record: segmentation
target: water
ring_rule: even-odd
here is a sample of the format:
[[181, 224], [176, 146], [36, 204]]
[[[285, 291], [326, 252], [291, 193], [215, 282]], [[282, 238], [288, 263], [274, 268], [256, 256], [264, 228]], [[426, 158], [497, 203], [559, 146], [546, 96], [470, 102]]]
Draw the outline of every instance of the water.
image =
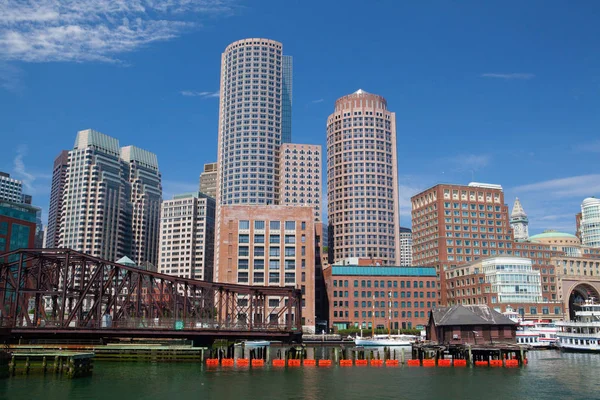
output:
[[93, 377], [70, 380], [49, 375], [16, 376], [0, 382], [0, 399], [111, 399], [149, 399], [171, 400], [204, 399], [228, 400], [249, 399], [370, 399], [478, 399], [509, 399], [600, 399], [600, 354], [561, 353], [557, 351], [529, 352], [529, 366], [522, 368], [440, 368], [404, 367], [394, 368], [350, 367], [274, 369], [270, 367], [259, 369], [208, 369], [202, 365], [189, 363], [129, 363], [95, 362]]

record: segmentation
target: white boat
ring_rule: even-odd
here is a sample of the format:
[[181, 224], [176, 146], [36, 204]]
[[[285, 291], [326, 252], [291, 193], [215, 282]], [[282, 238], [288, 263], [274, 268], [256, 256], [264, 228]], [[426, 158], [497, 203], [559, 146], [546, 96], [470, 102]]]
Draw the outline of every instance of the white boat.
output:
[[241, 343], [240, 343], [235, 344], [241, 346], [242, 344], [247, 348], [252, 348], [265, 347], [270, 346], [270, 342], [265, 340], [248, 340]]
[[357, 346], [382, 346], [386, 347], [393, 346], [409, 346], [417, 341], [417, 337], [412, 335], [375, 335], [370, 338], [366, 337], [358, 336], [353, 340]]
[[537, 320], [539, 321], [522, 321], [519, 326], [517, 332], [517, 340], [519, 336], [520, 331], [525, 335], [537, 335], [537, 338], [533, 344], [530, 345], [535, 348], [549, 348], [557, 346], [557, 336], [559, 329], [556, 324], [549, 321]]
[[581, 304], [581, 310], [575, 312], [575, 321], [562, 321], [555, 323], [560, 330], [557, 334], [558, 339], [557, 344], [561, 350], [574, 351], [591, 351], [600, 352], [600, 304], [596, 303], [592, 297]]

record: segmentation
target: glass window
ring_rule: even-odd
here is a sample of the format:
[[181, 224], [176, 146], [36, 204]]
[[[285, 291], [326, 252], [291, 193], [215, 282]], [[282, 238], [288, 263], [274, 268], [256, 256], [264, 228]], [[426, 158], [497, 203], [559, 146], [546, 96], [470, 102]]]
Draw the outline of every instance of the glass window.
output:
[[279, 260], [269, 260], [269, 270], [279, 270], [280, 268], [280, 264]]
[[265, 260], [263, 259], [255, 259], [254, 262], [254, 270], [263, 270], [265, 265]]
[[270, 235], [269, 239], [269, 243], [275, 244], [279, 244], [280, 242], [280, 236], [278, 235]]
[[295, 244], [295, 236], [293, 235], [285, 235], [285, 244]]
[[295, 257], [295, 250], [297, 250], [293, 247], [285, 247], [285, 257]]
[[249, 221], [247, 220], [240, 220], [239, 223], [239, 229], [242, 230], [248, 230], [249, 228]]
[[242, 269], [244, 270], [248, 269], [249, 265], [249, 260], [247, 259], [241, 259], [239, 260], [238, 261], [238, 269]]
[[269, 256], [272, 257], [279, 257], [280, 255], [280, 248], [278, 247], [269, 247]]
[[254, 235], [254, 243], [256, 243], [260, 244], [265, 243], [265, 236], [262, 234], [258, 234], [260, 235]]
[[280, 230], [280, 221], [270, 221], [270, 222], [269, 226], [271, 230]]
[[265, 228], [265, 221], [254, 221], [254, 229], [259, 230], [264, 230]]
[[239, 243], [249, 243], [249, 234], [240, 234], [239, 237]]
[[264, 251], [264, 247], [260, 246], [256, 246], [255, 248], [254, 246], [254, 256], [257, 257], [264, 257], [265, 252]]
[[247, 246], [241, 246], [239, 247], [238, 256], [249, 256], [249, 247]]
[[295, 230], [296, 228], [296, 222], [294, 221], [285, 221], [285, 230]]

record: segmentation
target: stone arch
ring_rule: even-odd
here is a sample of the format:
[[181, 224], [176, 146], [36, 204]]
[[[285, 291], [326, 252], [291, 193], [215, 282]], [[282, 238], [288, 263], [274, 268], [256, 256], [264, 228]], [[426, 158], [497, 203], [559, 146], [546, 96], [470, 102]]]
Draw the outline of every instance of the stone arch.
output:
[[596, 301], [600, 301], [600, 294], [598, 290], [592, 284], [583, 282], [576, 282], [569, 288], [568, 307], [569, 319], [574, 321], [575, 317], [575, 312], [580, 309], [580, 304], [589, 299], [593, 297]]

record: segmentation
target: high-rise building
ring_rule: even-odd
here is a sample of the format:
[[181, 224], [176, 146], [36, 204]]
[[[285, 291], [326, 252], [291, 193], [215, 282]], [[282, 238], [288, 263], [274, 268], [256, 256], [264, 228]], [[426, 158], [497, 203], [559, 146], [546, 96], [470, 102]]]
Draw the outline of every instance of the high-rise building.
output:
[[400, 233], [399, 231], [400, 239], [400, 266], [412, 266], [412, 229], [404, 227], [400, 227]]
[[215, 221], [215, 199], [202, 193], [175, 195], [172, 200], [165, 200], [162, 204], [160, 228], [160, 252], [158, 268], [160, 273], [182, 277], [209, 281], [213, 280], [214, 243]]
[[23, 203], [22, 181], [15, 179], [10, 177], [10, 174], [0, 171], [0, 201], [6, 201], [19, 204], [19, 203]]
[[109, 260], [116, 260], [128, 255], [138, 266], [147, 263], [156, 263], [157, 247], [149, 242], [158, 238], [160, 204], [156, 204], [156, 197], [161, 198], [160, 179], [155, 155], [143, 150], [131, 147], [120, 149], [118, 140], [91, 129], [78, 132], [74, 147], [70, 152], [65, 183], [61, 216], [59, 247], [68, 247], [91, 255]]
[[517, 241], [526, 241], [529, 239], [528, 226], [528, 218], [518, 198], [516, 198], [510, 217], [510, 224], [514, 234], [514, 239]]
[[30, 206], [25, 204], [12, 202], [4, 200], [0, 200], [0, 253], [16, 250], [22, 248], [34, 248], [36, 236], [36, 216], [38, 208]]
[[280, 160], [279, 167], [280, 181], [279, 185], [280, 191], [280, 204], [285, 205], [313, 207], [315, 214], [315, 220], [319, 221], [321, 216], [321, 146], [315, 145], [284, 143], [280, 149]]
[[584, 246], [595, 247], [600, 247], [600, 199], [591, 197], [586, 199], [582, 202], [581, 209], [581, 218], [580, 222], [581, 238], [582, 243]]
[[222, 54], [218, 151], [218, 185], [217, 204], [278, 204], [279, 187], [279, 148], [282, 142], [284, 83], [292, 82], [284, 79], [282, 44], [273, 40], [258, 38], [238, 40], [229, 45]]
[[327, 118], [327, 172], [328, 218], [331, 229], [329, 237], [329, 246], [333, 248], [333, 261], [353, 257], [381, 258], [386, 265], [400, 265], [399, 224], [396, 134], [395, 114], [387, 109], [387, 102], [383, 97], [359, 90], [336, 100], [334, 113]]
[[217, 163], [209, 163], [204, 165], [204, 171], [201, 173], [199, 181], [199, 191], [211, 197], [216, 198], [217, 186], [217, 177], [218, 173], [217, 168]]
[[292, 111], [293, 77], [293, 57], [284, 55], [282, 58], [282, 119], [281, 130], [282, 134], [281, 141], [283, 143], [291, 143], [292, 139]]
[[61, 220], [61, 212], [63, 200], [63, 195], [66, 179], [68, 163], [68, 150], [64, 150], [55, 158], [51, 185], [50, 202], [48, 212], [48, 220], [45, 243], [44, 247], [49, 248], [57, 248], [59, 244], [59, 232]]
[[132, 223], [131, 227], [132, 241], [132, 248], [131, 253], [133, 257], [139, 264], [148, 262], [156, 266], [158, 258], [159, 229], [162, 195], [161, 175], [158, 168], [157, 155], [134, 146], [121, 147], [121, 158], [124, 162], [125, 173], [131, 189], [130, 200], [132, 207]]

